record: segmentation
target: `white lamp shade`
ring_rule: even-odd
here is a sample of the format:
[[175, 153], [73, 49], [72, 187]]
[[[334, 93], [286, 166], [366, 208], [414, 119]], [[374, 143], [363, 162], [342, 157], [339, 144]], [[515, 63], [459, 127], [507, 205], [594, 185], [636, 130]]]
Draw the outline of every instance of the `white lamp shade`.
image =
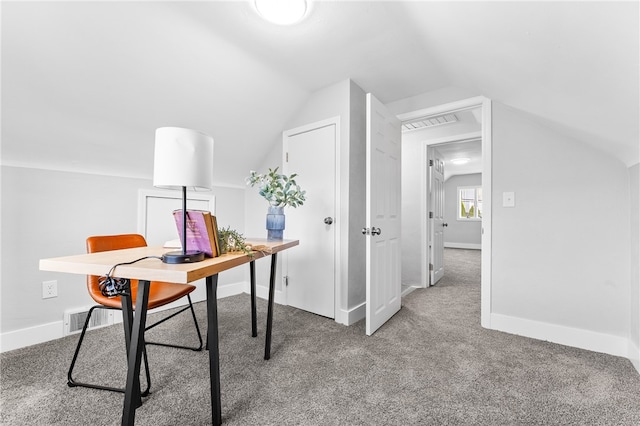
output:
[[171, 189], [179, 189], [183, 187], [205, 190], [211, 188], [213, 183], [213, 148], [214, 142], [212, 137], [194, 130], [176, 127], [165, 127], [156, 129], [155, 140], [154, 169], [153, 186]]

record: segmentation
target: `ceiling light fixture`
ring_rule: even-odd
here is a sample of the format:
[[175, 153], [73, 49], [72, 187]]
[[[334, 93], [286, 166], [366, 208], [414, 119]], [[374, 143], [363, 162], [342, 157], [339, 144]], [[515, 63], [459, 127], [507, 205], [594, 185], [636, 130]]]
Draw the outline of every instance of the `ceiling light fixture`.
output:
[[451, 160], [451, 164], [452, 163], [456, 165], [462, 165], [468, 163], [470, 160], [470, 158], [466, 158], [466, 157], [464, 158], [456, 158]]
[[308, 13], [308, 0], [255, 0], [254, 4], [257, 11], [260, 16], [270, 22], [280, 25], [291, 25], [300, 21]]

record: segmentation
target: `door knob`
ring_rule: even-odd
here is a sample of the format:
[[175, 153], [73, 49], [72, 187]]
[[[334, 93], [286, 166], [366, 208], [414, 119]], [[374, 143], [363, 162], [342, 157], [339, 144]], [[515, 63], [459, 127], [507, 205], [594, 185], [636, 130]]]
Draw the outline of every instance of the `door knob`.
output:
[[379, 228], [372, 227], [371, 230], [371, 235], [380, 235], [381, 233], [381, 229]]
[[368, 228], [362, 228], [362, 234], [365, 235], [369, 235], [370, 233], [370, 229]]
[[327, 225], [331, 225], [333, 223], [333, 219], [331, 217], [328, 217], [324, 218], [324, 223]]
[[448, 223], [443, 223], [443, 227], [448, 227]]

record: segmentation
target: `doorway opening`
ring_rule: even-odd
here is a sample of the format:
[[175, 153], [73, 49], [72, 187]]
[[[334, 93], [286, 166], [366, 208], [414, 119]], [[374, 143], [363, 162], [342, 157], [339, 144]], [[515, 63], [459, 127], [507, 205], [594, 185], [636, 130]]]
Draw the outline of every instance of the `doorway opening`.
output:
[[[475, 170], [479, 169], [482, 179], [479, 187], [482, 193], [480, 236], [482, 270], [481, 275], [481, 325], [486, 328], [490, 328], [491, 272], [491, 101], [482, 96], [398, 115], [405, 129], [402, 140], [403, 149], [402, 158], [402, 255], [403, 261], [402, 268], [403, 290], [409, 291], [413, 288], [427, 288], [433, 275], [430, 270], [434, 255], [433, 249], [434, 237], [433, 220], [429, 220], [429, 213], [433, 215], [430, 182], [429, 155], [433, 156], [432, 149], [439, 146], [443, 151], [454, 153], [459, 157], [470, 158], [467, 164], [471, 163], [471, 154], [463, 154], [464, 150], [473, 147], [480, 150], [480, 158], [476, 159]], [[436, 123], [431, 126], [423, 126], [422, 123]], [[442, 227], [446, 221], [442, 221], [438, 223]], [[443, 160], [445, 166], [449, 165], [447, 160]], [[442, 118], [448, 116], [454, 116], [448, 119]]]
[[482, 221], [484, 206], [482, 186], [482, 157], [481, 136], [468, 135], [447, 137], [444, 143], [441, 139], [424, 141], [426, 153], [424, 164], [427, 169], [425, 186], [427, 190], [422, 203], [428, 213], [422, 219], [421, 227], [426, 229], [426, 238], [421, 241], [428, 255], [422, 259], [421, 270], [426, 272], [422, 279], [422, 287], [436, 285], [445, 274], [444, 251], [448, 248], [481, 249]]

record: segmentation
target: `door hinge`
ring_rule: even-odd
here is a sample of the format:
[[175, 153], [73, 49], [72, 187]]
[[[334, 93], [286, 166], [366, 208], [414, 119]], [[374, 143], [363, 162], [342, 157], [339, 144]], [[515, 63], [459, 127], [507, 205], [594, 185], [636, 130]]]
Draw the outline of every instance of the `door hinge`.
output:
[[284, 161], [288, 162], [289, 160], [289, 156], [288, 152], [285, 154], [286, 160]]
[[431, 262], [429, 265], [429, 271], [433, 271], [434, 270], [434, 266]]
[[429, 219], [433, 219], [433, 212], [429, 212]]
[[429, 166], [433, 166], [434, 164], [434, 162], [431, 158], [429, 161]]
[[283, 276], [283, 283], [286, 288], [288, 285], [288, 276]]

